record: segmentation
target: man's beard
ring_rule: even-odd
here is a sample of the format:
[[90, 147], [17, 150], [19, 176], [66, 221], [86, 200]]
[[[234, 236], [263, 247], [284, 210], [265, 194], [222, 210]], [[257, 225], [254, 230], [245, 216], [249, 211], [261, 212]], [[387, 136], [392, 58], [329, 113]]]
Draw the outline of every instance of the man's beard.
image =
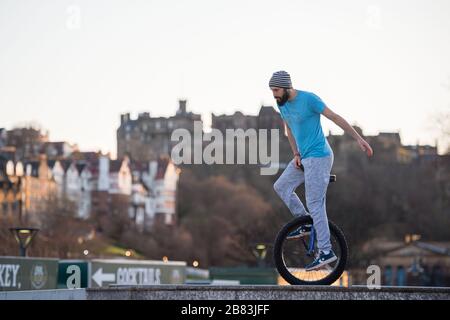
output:
[[289, 99], [289, 95], [288, 90], [284, 89], [284, 91], [283, 95], [282, 95], [280, 100], [277, 100], [276, 98], [277, 105], [280, 107], [284, 105], [288, 100]]

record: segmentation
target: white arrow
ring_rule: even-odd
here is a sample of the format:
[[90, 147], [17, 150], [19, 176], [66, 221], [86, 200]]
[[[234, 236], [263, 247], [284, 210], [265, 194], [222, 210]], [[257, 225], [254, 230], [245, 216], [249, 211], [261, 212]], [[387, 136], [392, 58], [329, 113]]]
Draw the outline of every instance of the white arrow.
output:
[[103, 273], [103, 272], [102, 268], [99, 268], [94, 274], [92, 277], [92, 278], [97, 284], [97, 285], [101, 287], [103, 282], [103, 281], [108, 282], [115, 282], [115, 275], [114, 273], [108, 274], [110, 273]]

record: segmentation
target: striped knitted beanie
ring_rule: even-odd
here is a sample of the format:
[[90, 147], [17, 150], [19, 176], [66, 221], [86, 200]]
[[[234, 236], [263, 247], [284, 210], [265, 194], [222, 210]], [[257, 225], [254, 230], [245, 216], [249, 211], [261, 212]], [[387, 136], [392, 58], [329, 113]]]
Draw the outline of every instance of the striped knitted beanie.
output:
[[289, 89], [292, 88], [292, 84], [290, 76], [286, 71], [278, 71], [274, 73], [273, 74], [269, 82], [269, 87], [277, 87]]

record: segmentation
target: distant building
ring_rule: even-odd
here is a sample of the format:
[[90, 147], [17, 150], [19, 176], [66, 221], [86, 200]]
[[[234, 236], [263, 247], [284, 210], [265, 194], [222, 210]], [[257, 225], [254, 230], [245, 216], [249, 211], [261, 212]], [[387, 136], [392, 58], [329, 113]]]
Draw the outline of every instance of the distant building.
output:
[[0, 156], [0, 207], [1, 217], [17, 218], [21, 223], [34, 224], [39, 224], [40, 220], [38, 214], [46, 209], [47, 201], [56, 193], [56, 185], [52, 177], [51, 171], [47, 164], [47, 160], [45, 155], [41, 155], [39, 160], [23, 162], [10, 160]]
[[81, 175], [84, 186], [82, 190], [86, 190], [85, 201], [85, 206], [86, 210], [90, 208], [89, 212], [90, 216], [100, 217], [105, 216], [111, 219], [118, 215], [126, 215], [130, 204], [132, 179], [129, 167], [129, 159], [111, 160], [105, 155], [101, 155], [96, 159], [90, 159], [86, 164], [82, 170]]
[[63, 141], [53, 142], [49, 141], [48, 133], [44, 133], [39, 129], [31, 127], [12, 128], [12, 130], [0, 129], [0, 149], [6, 147], [15, 147], [15, 157], [19, 160], [38, 160], [41, 154], [46, 154], [48, 159], [62, 159], [67, 158], [74, 152], [78, 151], [78, 147], [67, 142]]
[[[100, 153], [84, 152], [77, 152], [74, 159], [48, 160], [47, 165], [48, 170], [47, 175], [55, 185], [55, 193], [59, 195], [61, 199], [67, 199], [75, 203], [77, 216], [81, 218], [88, 218], [93, 216], [107, 216], [112, 217], [118, 214], [127, 214], [142, 230], [150, 228], [153, 224], [158, 223], [171, 225], [176, 223], [175, 213], [176, 194], [179, 171], [167, 156], [161, 156], [156, 160], [148, 162], [131, 162], [127, 156], [118, 160], [111, 160], [108, 155], [104, 155]], [[31, 166], [34, 175], [39, 169], [36, 162], [30, 162], [26, 164]]]
[[128, 165], [128, 159], [118, 160], [110, 160], [108, 156], [96, 153], [78, 154], [78, 159], [57, 161], [53, 167], [54, 178], [58, 183], [58, 190], [71, 200], [77, 204], [78, 216], [84, 218], [90, 217], [92, 212], [101, 212], [108, 214], [114, 209], [112, 203], [117, 203], [118, 198], [128, 204], [131, 193], [131, 176]]
[[231, 115], [219, 115], [217, 116], [212, 113], [212, 123], [211, 127], [219, 130], [224, 134], [226, 129], [245, 129], [243, 130], [252, 129], [279, 129], [283, 134], [284, 130], [283, 122], [278, 112], [271, 106], [261, 106], [259, 113], [255, 116], [249, 115], [244, 115], [242, 112], [238, 111]]
[[226, 129], [242, 129], [246, 130], [252, 128], [257, 130], [258, 125], [256, 116], [246, 115], [239, 111], [238, 111], [231, 115], [221, 115], [217, 116], [212, 113], [212, 122], [211, 127], [219, 130], [223, 133], [225, 133]]
[[258, 129], [279, 129], [281, 133], [284, 133], [284, 125], [280, 115], [273, 107], [274, 106], [266, 106], [262, 105], [259, 112], [257, 119], [257, 125]]
[[31, 220], [39, 222], [39, 217], [37, 216], [33, 217], [33, 215], [46, 209], [47, 204], [46, 201], [50, 199], [56, 193], [56, 185], [51, 173], [51, 170], [48, 165], [46, 155], [40, 155], [38, 161], [24, 161], [25, 177], [25, 204], [24, 209], [28, 211], [27, 215], [30, 215]]
[[418, 145], [420, 144], [412, 145], [408, 145], [402, 147], [408, 152], [410, 161], [421, 162], [433, 161], [437, 157], [438, 153], [437, 141], [435, 146], [425, 145]]
[[0, 128], [0, 148], [2, 148], [6, 146], [7, 144], [7, 130], [4, 128]]
[[446, 242], [426, 242], [414, 240], [414, 235], [405, 236], [405, 242], [396, 242], [376, 240], [369, 242], [364, 246], [363, 251], [372, 253], [373, 257], [369, 263], [373, 265], [378, 265], [381, 269], [382, 285], [391, 286], [450, 286], [450, 243]]
[[[293, 155], [285, 130], [283, 121], [281, 118], [279, 113], [271, 106], [266, 106], [262, 105], [259, 111], [258, 115], [245, 115], [238, 111], [231, 115], [217, 115], [212, 114], [212, 123], [211, 127], [219, 130], [225, 135], [227, 129], [242, 129], [245, 131], [249, 129], [254, 129], [257, 133], [257, 138], [259, 139], [260, 130], [266, 130], [268, 140], [267, 142], [268, 152], [271, 153], [272, 138], [271, 131], [273, 129], [278, 130], [279, 165], [282, 169], [292, 159]], [[247, 143], [245, 144], [247, 149], [251, 146]]]
[[142, 225], [145, 229], [149, 228], [154, 224], [160, 224], [171, 225], [176, 224], [176, 204], [177, 184], [179, 179], [180, 169], [174, 165], [168, 156], [160, 156], [158, 159], [147, 163], [142, 163], [136, 162], [132, 163], [134, 181], [133, 186], [133, 199], [130, 214], [135, 220], [137, 224]]
[[90, 182], [83, 171], [85, 164], [76, 162], [71, 160], [49, 160], [48, 165], [51, 170], [53, 179], [56, 183], [57, 193], [62, 199], [67, 199], [73, 202], [76, 207], [78, 217], [85, 218], [89, 217], [90, 213]]
[[40, 129], [38, 129], [31, 127], [26, 128], [16, 128], [7, 131], [6, 136], [6, 146], [14, 146], [16, 149], [16, 155], [18, 160], [25, 159], [29, 159], [38, 160], [41, 153], [41, 149], [44, 143], [48, 141], [48, 133], [42, 133]]
[[59, 141], [61, 142], [44, 142], [41, 148], [40, 153], [45, 153], [49, 159], [62, 159], [67, 158], [71, 156], [73, 152], [78, 151], [78, 147], [75, 145], [71, 145], [70, 143], [63, 141]]
[[1, 155], [0, 156], [0, 217], [10, 219], [14, 216], [19, 217], [19, 208], [20, 202], [22, 198], [22, 194], [21, 190], [23, 185], [16, 174], [16, 169], [18, 172], [21, 168], [23, 173], [23, 165], [19, 170], [18, 166], [20, 166], [12, 160], [14, 159], [9, 159]]
[[[160, 117], [154, 118], [148, 113], [141, 113], [137, 119], [131, 120], [129, 114], [121, 114], [121, 124], [117, 131], [118, 157], [129, 155], [132, 161], [148, 161], [155, 160], [162, 155], [169, 155], [174, 144], [169, 140], [174, 129], [183, 128], [193, 132], [193, 124], [195, 120], [200, 120], [200, 116], [186, 112], [186, 101], [181, 99], [179, 109], [174, 117], [164, 118]], [[335, 160], [333, 171], [344, 173], [348, 170], [353, 159], [360, 156], [360, 161], [388, 164], [401, 163], [405, 164], [412, 163], [431, 163], [439, 157], [437, 153], [437, 146], [420, 145], [412, 146], [406, 146], [402, 144], [399, 132], [381, 132], [377, 135], [371, 136], [365, 136], [361, 128], [353, 126], [356, 131], [369, 142], [374, 151], [374, 156], [370, 158], [364, 158], [356, 141], [349, 134], [334, 135], [330, 132], [327, 138], [335, 154]], [[285, 166], [293, 157], [289, 142], [286, 136], [284, 125], [279, 113], [271, 106], [262, 105], [257, 115], [246, 115], [239, 111], [229, 115], [224, 114], [218, 115], [212, 113], [212, 120], [211, 127], [220, 130], [224, 135], [227, 129], [241, 129], [245, 130], [252, 129], [268, 129], [270, 139], [270, 129], [279, 129], [279, 158], [281, 167]]]
[[350, 166], [350, 160], [356, 154], [360, 155], [361, 161], [383, 164], [391, 164], [398, 163], [402, 164], [431, 162], [436, 161], [440, 157], [437, 152], [437, 146], [422, 145], [410, 146], [406, 146], [402, 144], [399, 132], [381, 132], [377, 135], [373, 136], [368, 136], [364, 135], [362, 129], [357, 126], [352, 126], [371, 146], [374, 152], [373, 157], [369, 158], [364, 157], [358, 144], [350, 135], [346, 134], [338, 135], [334, 135], [330, 132], [327, 138], [335, 154], [335, 161], [333, 167], [333, 171], [338, 172], [345, 172]]
[[150, 117], [149, 112], [140, 113], [137, 119], [131, 119], [129, 113], [121, 114], [121, 122], [117, 132], [117, 157], [122, 158], [127, 154], [132, 161], [150, 161], [155, 160], [161, 155], [170, 155], [171, 148], [178, 142], [171, 142], [171, 135], [174, 130], [179, 128], [183, 128], [193, 132], [194, 128], [194, 121], [201, 121], [201, 115], [186, 111], [187, 100], [179, 100], [179, 108], [176, 115], [168, 118], [160, 117]]

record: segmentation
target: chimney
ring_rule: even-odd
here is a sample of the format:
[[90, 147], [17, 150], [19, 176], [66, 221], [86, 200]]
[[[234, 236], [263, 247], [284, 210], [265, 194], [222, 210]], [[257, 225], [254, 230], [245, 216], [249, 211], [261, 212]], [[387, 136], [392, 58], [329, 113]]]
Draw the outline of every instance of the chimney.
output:
[[110, 159], [106, 156], [100, 156], [99, 159], [99, 165], [98, 186], [98, 190], [101, 191], [108, 191], [109, 189], [109, 164]]
[[180, 114], [186, 114], [186, 108], [187, 100], [179, 100], [179, 109], [177, 113]]
[[157, 171], [158, 165], [157, 161], [154, 160], [150, 162], [149, 169], [149, 175], [151, 180], [153, 181], [155, 179]]
[[121, 125], [129, 121], [130, 119], [130, 113], [124, 113], [126, 114], [121, 114]]

